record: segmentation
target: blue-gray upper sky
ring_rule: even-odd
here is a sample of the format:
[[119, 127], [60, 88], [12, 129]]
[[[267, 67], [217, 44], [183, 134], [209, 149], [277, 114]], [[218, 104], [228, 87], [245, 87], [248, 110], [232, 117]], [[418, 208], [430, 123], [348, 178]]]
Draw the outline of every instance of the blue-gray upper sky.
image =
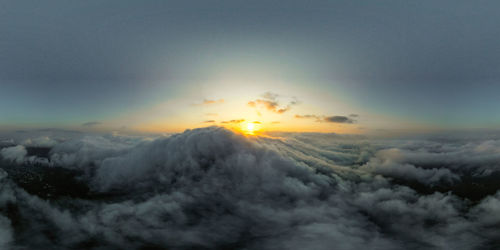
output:
[[[268, 77], [289, 83], [290, 87], [318, 89], [346, 102], [356, 110], [448, 127], [494, 127], [500, 125], [500, 117], [496, 114], [500, 106], [500, 24], [499, 1], [219, 1], [0, 1], [0, 124], [79, 124], [87, 122], [99, 122], [175, 99], [197, 96], [213, 98], [197, 92], [207, 88], [205, 83], [217, 81], [219, 75], [229, 74], [251, 79], [255, 76]], [[329, 101], [325, 98], [322, 110], [328, 112]], [[223, 93], [218, 98], [231, 99], [230, 93]], [[262, 92], [269, 91], [264, 84]], [[300, 93], [292, 93], [300, 98]]]

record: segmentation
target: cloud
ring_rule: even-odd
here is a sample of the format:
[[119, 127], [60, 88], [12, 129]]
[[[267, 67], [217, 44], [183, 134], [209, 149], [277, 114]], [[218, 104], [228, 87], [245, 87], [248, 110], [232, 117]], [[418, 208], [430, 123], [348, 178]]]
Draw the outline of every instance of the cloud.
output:
[[14, 139], [10, 138], [11, 139], [0, 139], [0, 147], [8, 146], [12, 146], [15, 145]]
[[240, 123], [245, 121], [245, 119], [234, 119], [232, 120], [227, 121], [223, 121], [220, 123], [225, 124], [236, 123]]
[[215, 120], [207, 120], [202, 123], [215, 123]]
[[295, 117], [300, 119], [305, 118], [316, 118], [319, 116], [313, 115], [300, 115], [296, 114]]
[[327, 116], [326, 118], [325, 116], [323, 120], [326, 122], [339, 123], [353, 123], [356, 121], [348, 117], [344, 116]]
[[401, 150], [392, 148], [394, 149], [381, 150], [365, 165], [361, 169], [378, 174], [381, 174], [385, 176], [401, 178], [409, 180], [414, 180], [427, 185], [431, 185], [435, 183], [444, 182], [452, 183], [452, 182], [460, 180], [460, 176], [445, 168], [424, 168], [413, 165], [401, 160], [404, 156]]
[[92, 127], [97, 126], [102, 124], [101, 122], [93, 121], [91, 122], [87, 122], [82, 124], [82, 126], [87, 127]]
[[14, 235], [11, 225], [11, 221], [6, 217], [0, 215], [0, 247], [5, 248], [7, 248], [9, 244], [13, 241], [13, 233]]
[[21, 145], [16, 146], [4, 148], [0, 150], [0, 155], [1, 155], [3, 159], [14, 162], [18, 164], [19, 164], [23, 163], [24, 159], [27, 154], [27, 151], [25, 147]]
[[292, 108], [292, 106], [299, 104], [299, 102], [297, 98], [293, 97], [291, 101], [286, 105], [282, 107], [278, 101], [279, 95], [274, 93], [268, 92], [267, 92], [262, 95], [263, 99], [258, 99], [251, 101], [248, 102], [247, 105], [254, 108], [261, 106], [272, 112], [280, 114], [284, 113], [288, 111]]
[[213, 100], [209, 99], [204, 99], [201, 103], [195, 104], [191, 104], [195, 106], [203, 105], [207, 105], [220, 104], [224, 103], [224, 99]]
[[22, 144], [22, 145], [26, 146], [37, 147], [51, 147], [57, 144], [58, 142], [48, 136], [40, 136], [42, 137], [29, 138], [23, 141]]
[[262, 97], [269, 100], [276, 100], [279, 96], [278, 94], [270, 92], [267, 92], [263, 94]]
[[93, 169], [86, 168], [90, 165], [99, 165], [104, 159], [122, 154], [130, 150], [137, 145], [151, 140], [151, 138], [147, 137], [128, 136], [116, 134], [110, 134], [112, 135], [96, 136], [88, 135], [80, 138], [64, 141], [54, 146], [50, 152], [50, 161], [55, 165], [73, 169], [78, 169], [86, 171], [92, 171]]
[[345, 116], [327, 116], [309, 115], [311, 114], [303, 115], [297, 115], [296, 113], [295, 118], [304, 119], [315, 119], [316, 122], [322, 122], [341, 123], [346, 123], [351, 124], [357, 122], [353, 119]]
[[[0, 247], [37, 249], [95, 247], [106, 249], [128, 248], [137, 249], [150, 247], [176, 249], [331, 249], [332, 245], [337, 249], [478, 249], [496, 245], [498, 241], [496, 226], [500, 221], [500, 186], [496, 180], [500, 173], [500, 140], [492, 137], [462, 140], [456, 137], [447, 140], [436, 138], [375, 139], [362, 136], [313, 133], [282, 133], [277, 137], [246, 137], [220, 127], [207, 127], [155, 139], [139, 137], [104, 135], [91, 135], [60, 141], [51, 149], [48, 160], [54, 165], [36, 167], [7, 164], [0, 165]], [[7, 147], [11, 159], [30, 157], [29, 153], [23, 153], [23, 146]]]
[[308, 115], [300, 115], [296, 114], [295, 117], [295, 118], [302, 119], [314, 119], [318, 122], [322, 122], [321, 121], [323, 118], [321, 116], [306, 114]]
[[224, 99], [215, 100], [211, 100], [205, 99], [203, 102], [203, 104], [207, 105], [209, 104], [213, 104], [224, 103]]

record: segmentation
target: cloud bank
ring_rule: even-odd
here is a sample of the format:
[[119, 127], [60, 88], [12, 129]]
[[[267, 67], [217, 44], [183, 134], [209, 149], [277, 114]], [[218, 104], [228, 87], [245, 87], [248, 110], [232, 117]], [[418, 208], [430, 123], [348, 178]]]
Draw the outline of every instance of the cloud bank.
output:
[[[447, 140], [429, 138], [387, 139], [372, 139], [359, 136], [307, 133], [284, 133], [269, 137], [246, 137], [219, 127], [210, 127], [154, 139], [114, 135], [88, 135], [59, 142], [44, 156], [29, 147], [18, 145], [1, 149], [0, 172], [0, 246], [19, 248], [143, 249], [148, 248], [187, 249], [486, 249], [493, 249], [500, 244], [496, 227], [500, 217], [500, 187], [495, 180], [500, 174], [500, 139], [463, 140], [455, 138]], [[33, 156], [46, 159], [46, 165], [40, 164], [35, 167], [25, 160]]]

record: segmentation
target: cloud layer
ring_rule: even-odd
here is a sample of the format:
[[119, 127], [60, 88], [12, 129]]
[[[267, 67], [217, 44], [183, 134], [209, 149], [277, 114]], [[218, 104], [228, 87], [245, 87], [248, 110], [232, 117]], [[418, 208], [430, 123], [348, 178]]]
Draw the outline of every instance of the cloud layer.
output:
[[[114, 135], [88, 135], [59, 142], [44, 156], [29, 146], [17, 145], [1, 149], [0, 190], [0, 246], [16, 248], [58, 248], [114, 249], [118, 248], [219, 249], [472, 249], [494, 248], [500, 244], [496, 227], [500, 217], [500, 186], [493, 180], [500, 174], [500, 141], [496, 139], [446, 140], [414, 138], [406, 139], [371, 139], [360, 136], [306, 133], [283, 133], [268, 137], [245, 137], [220, 127], [210, 127], [154, 139]], [[46, 160], [35, 166], [29, 157]]]

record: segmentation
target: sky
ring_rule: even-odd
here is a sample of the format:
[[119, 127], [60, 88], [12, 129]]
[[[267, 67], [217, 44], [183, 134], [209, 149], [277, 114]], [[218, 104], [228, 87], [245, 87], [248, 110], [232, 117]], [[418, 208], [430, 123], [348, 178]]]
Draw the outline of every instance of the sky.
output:
[[362, 133], [395, 129], [404, 130], [457, 129], [490, 129], [500, 126], [500, 116], [495, 115], [500, 105], [498, 98], [500, 91], [500, 31], [498, 24], [499, 1], [180, 1], [0, 1], [0, 129], [36, 128], [54, 128], [98, 130], [129, 130], [159, 132], [176, 132], [191, 128], [218, 125], [246, 130], [251, 126], [266, 130]]

